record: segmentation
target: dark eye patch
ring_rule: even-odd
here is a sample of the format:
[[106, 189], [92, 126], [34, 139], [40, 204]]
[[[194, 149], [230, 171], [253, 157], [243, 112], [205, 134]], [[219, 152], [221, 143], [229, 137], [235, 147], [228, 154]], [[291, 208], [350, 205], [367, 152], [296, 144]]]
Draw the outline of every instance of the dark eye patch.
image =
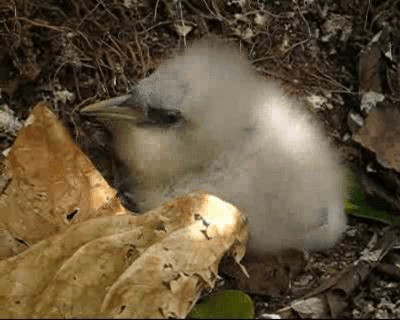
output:
[[147, 118], [136, 125], [143, 127], [157, 127], [166, 128], [175, 127], [183, 123], [184, 118], [181, 112], [177, 110], [173, 109], [168, 109], [154, 108], [150, 107], [147, 114]]
[[165, 123], [170, 124], [175, 124], [179, 121], [180, 117], [180, 114], [172, 113], [168, 113], [165, 117]]

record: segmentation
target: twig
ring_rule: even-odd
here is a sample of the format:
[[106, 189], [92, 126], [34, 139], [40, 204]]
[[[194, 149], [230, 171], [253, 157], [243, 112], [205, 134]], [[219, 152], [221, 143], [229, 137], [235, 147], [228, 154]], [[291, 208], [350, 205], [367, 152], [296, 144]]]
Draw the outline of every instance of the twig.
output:
[[[182, 25], [182, 30], [185, 30], [185, 22], [183, 18], [183, 12], [181, 2], [182, 1], [178, 1], [179, 9], [180, 16]], [[182, 37], [183, 36], [184, 47], [186, 47], [186, 35], [183, 31]]]
[[159, 0], [157, 0], [155, 6], [153, 20], [156, 21], [157, 17], [157, 13], [159, 2]]
[[81, 99], [80, 88], [78, 78], [76, 73], [76, 69], [77, 68], [73, 67], [73, 73], [75, 85], [77, 96], [80, 101]]
[[136, 30], [135, 31], [135, 40], [139, 55], [140, 60], [142, 67], [142, 71], [143, 77], [146, 74], [147, 70], [144, 59], [143, 54], [141, 48]]
[[172, 21], [168, 20], [169, 21], [162, 21], [142, 31], [138, 32], [135, 31], [135, 34], [142, 34], [147, 33], [153, 29], [163, 25], [172, 24]]
[[79, 29], [85, 20], [95, 12], [100, 5], [100, 3], [97, 3], [94, 8], [87, 13], [81, 20], [77, 27], [77, 29]]
[[51, 25], [46, 22], [47, 21], [39, 20], [31, 20], [27, 18], [23, 17], [15, 17], [11, 19], [13, 19], [17, 20], [24, 21], [32, 25], [39, 27], [47, 28], [58, 32], [64, 32], [68, 30], [72, 30], [72, 29], [64, 27], [60, 27]]
[[368, 29], [367, 28], [367, 24], [368, 16], [370, 10], [371, 0], [368, 0], [366, 11], [365, 15], [364, 24], [364, 30]]

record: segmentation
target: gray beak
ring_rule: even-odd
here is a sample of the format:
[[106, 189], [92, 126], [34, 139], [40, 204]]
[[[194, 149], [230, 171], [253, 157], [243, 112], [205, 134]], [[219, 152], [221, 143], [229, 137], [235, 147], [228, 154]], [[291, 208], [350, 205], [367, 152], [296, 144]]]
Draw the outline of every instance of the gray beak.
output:
[[143, 106], [139, 99], [135, 99], [134, 94], [127, 94], [125, 95], [97, 102], [89, 105], [80, 110], [81, 113], [86, 115], [91, 116], [104, 120], [125, 120], [135, 124], [141, 127], [159, 127], [166, 128], [178, 126], [184, 122], [184, 119], [180, 111], [175, 109], [167, 109]]
[[140, 122], [145, 120], [147, 116], [147, 112], [145, 107], [139, 106], [135, 106], [133, 102], [133, 98], [132, 94], [127, 94], [125, 95], [97, 102], [89, 105], [80, 110], [80, 112], [86, 115], [90, 116], [94, 116], [98, 118], [104, 119], [115, 120], [125, 120], [129, 121]]

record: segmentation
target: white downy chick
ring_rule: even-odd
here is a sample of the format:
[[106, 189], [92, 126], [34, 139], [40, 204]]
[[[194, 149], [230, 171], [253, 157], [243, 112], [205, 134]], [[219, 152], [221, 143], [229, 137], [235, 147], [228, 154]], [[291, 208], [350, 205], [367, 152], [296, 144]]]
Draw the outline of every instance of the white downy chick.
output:
[[301, 102], [287, 95], [277, 82], [261, 78], [253, 69], [249, 61], [233, 46], [220, 41], [207, 39], [198, 41], [175, 57], [164, 61], [152, 75], [140, 81], [130, 94], [97, 103], [84, 108], [81, 112], [111, 120], [117, 152], [130, 168], [137, 182], [134, 192], [139, 208], [144, 211], [154, 208], [171, 198], [200, 189], [215, 195], [235, 205], [248, 216], [251, 235], [249, 250], [257, 253], [274, 252], [290, 248], [313, 250], [328, 248], [338, 240], [346, 225], [346, 217], [344, 211], [344, 188], [341, 169], [337, 163], [336, 153], [329, 144], [322, 130], [312, 123]]

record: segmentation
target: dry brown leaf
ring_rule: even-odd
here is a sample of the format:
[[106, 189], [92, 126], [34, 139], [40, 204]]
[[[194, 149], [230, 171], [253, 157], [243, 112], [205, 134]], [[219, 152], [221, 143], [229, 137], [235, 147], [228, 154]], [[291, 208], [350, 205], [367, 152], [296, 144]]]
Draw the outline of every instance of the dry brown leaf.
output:
[[5, 227], [0, 224], [0, 260], [8, 258], [13, 256], [23, 251], [28, 247], [22, 243], [18, 241], [6, 230], [5, 231]]
[[230, 259], [224, 259], [219, 270], [228, 276], [229, 281], [234, 288], [244, 291], [250, 294], [254, 294], [272, 296], [276, 296], [281, 294], [289, 288], [289, 273], [278, 260], [276, 255], [264, 255], [260, 256], [256, 255], [246, 256], [241, 263], [244, 265], [250, 277], [247, 277], [240, 269], [237, 265], [233, 264]]
[[200, 192], [172, 200], [160, 207], [141, 216], [131, 216], [127, 215], [97, 218], [72, 226], [64, 232], [38, 243], [19, 255], [0, 262], [0, 317], [98, 317], [160, 318], [171, 316], [185, 317], [198, 297], [202, 288], [214, 285], [220, 260], [227, 251], [236, 252], [236, 260], [240, 261], [244, 255], [248, 237], [248, 228], [245, 219], [235, 207], [215, 197]]
[[303, 252], [296, 250], [288, 249], [275, 254], [265, 254], [261, 255], [253, 253], [246, 255], [240, 264], [244, 265], [250, 277], [246, 276], [237, 265], [226, 259], [222, 262], [220, 270], [232, 278], [232, 285], [236, 288], [244, 291], [250, 294], [254, 294], [272, 296], [277, 296], [283, 294], [289, 289], [290, 281], [294, 279], [299, 274], [304, 271], [307, 262]]
[[361, 91], [366, 92], [370, 91], [377, 92], [382, 92], [380, 75], [379, 73], [380, 69], [381, 49], [376, 45], [367, 48], [361, 52], [359, 62], [359, 75], [360, 87]]
[[201, 199], [196, 208], [190, 207], [183, 203], [187, 210], [191, 211], [197, 221], [192, 224], [173, 233], [163, 240], [154, 244], [115, 282], [106, 296], [102, 306], [102, 316], [110, 316], [114, 318], [169, 318], [173, 317], [184, 318], [188, 313], [199, 295], [201, 289], [205, 287], [213, 287], [217, 278], [218, 264], [227, 251], [233, 246], [238, 244], [243, 247], [247, 241], [248, 233], [245, 221], [236, 208], [214, 196], [206, 196]]
[[51, 279], [64, 262], [69, 258], [81, 247], [87, 243], [96, 239], [118, 233], [129, 231], [136, 222], [136, 217], [128, 215], [119, 215], [121, 216], [105, 217], [89, 220], [83, 223], [72, 226], [63, 233], [61, 233], [37, 243], [25, 251], [18, 255], [5, 260], [0, 261], [0, 318], [13, 318], [30, 317], [33, 303], [35, 297], [41, 294]]
[[213, 287], [217, 276], [219, 262], [225, 254], [233, 246], [244, 247], [248, 237], [247, 225], [240, 213], [235, 207], [213, 196], [203, 194], [198, 200], [195, 206], [186, 204], [188, 198], [176, 199], [174, 205], [192, 213], [196, 221], [191, 224], [172, 233], [164, 239], [156, 243], [140, 256], [113, 285], [107, 293], [102, 306], [102, 316], [110, 316], [114, 318], [184, 318], [188, 313], [199, 296], [200, 290], [205, 287]]
[[107, 183], [91, 162], [71, 139], [67, 131], [44, 103], [39, 103], [33, 110], [24, 127], [20, 132], [14, 143], [6, 160], [6, 171], [11, 180], [4, 192], [0, 197], [0, 221], [12, 235], [30, 245], [35, 243], [69, 227], [70, 225], [98, 217], [126, 213], [116, 196], [116, 192]]
[[397, 107], [386, 102], [371, 110], [365, 122], [364, 126], [354, 133], [352, 139], [375, 153], [378, 161], [381, 165], [389, 169], [394, 169], [398, 172], [400, 172], [400, 113]]

